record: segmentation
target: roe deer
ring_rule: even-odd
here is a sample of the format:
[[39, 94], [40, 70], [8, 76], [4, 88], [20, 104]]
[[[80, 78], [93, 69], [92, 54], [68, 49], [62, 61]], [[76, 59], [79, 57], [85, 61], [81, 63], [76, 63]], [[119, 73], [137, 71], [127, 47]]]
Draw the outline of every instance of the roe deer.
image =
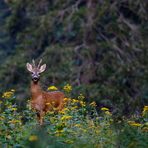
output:
[[31, 105], [32, 109], [34, 109], [37, 113], [38, 121], [41, 126], [43, 123], [43, 118], [45, 114], [47, 111], [51, 111], [55, 109], [57, 111], [59, 111], [63, 109], [64, 105], [64, 93], [59, 91], [46, 92], [41, 89], [39, 82], [40, 77], [40, 73], [44, 72], [46, 68], [46, 64], [44, 64], [41, 66], [40, 66], [42, 61], [41, 59], [37, 67], [34, 60], [32, 60], [32, 64], [27, 63], [26, 65], [28, 70], [28, 71], [32, 73], [31, 92], [31, 97], [32, 95], [31, 101]]

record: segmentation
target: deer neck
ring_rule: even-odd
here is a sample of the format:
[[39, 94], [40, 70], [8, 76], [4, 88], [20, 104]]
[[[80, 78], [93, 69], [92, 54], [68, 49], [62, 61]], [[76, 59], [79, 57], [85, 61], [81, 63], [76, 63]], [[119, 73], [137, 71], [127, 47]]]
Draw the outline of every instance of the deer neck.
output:
[[33, 100], [37, 98], [37, 96], [41, 95], [42, 94], [42, 90], [38, 81], [37, 83], [31, 82], [31, 90], [32, 98]]

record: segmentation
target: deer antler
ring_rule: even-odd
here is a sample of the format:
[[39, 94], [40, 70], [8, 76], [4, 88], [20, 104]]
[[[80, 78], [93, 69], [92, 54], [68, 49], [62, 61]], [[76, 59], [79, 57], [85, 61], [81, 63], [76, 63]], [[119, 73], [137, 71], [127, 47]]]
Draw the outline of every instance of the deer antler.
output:
[[39, 63], [37, 68], [39, 68], [42, 62], [42, 59], [40, 59]]
[[34, 69], [36, 67], [34, 59], [33, 58], [32, 62]]

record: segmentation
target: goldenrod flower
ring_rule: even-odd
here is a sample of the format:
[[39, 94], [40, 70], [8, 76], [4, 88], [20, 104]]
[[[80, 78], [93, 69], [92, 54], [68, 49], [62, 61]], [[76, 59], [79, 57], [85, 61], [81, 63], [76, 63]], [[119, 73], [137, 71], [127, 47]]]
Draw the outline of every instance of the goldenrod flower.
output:
[[66, 92], [71, 92], [72, 90], [72, 86], [70, 84], [66, 84], [63, 88]]
[[54, 91], [58, 90], [58, 88], [54, 86], [50, 86], [49, 88], [48, 86], [48, 90]]
[[39, 138], [35, 135], [31, 135], [29, 138], [29, 141], [33, 142], [31, 141], [37, 141], [38, 139]]
[[104, 111], [109, 111], [109, 109], [105, 107], [102, 107], [101, 110]]

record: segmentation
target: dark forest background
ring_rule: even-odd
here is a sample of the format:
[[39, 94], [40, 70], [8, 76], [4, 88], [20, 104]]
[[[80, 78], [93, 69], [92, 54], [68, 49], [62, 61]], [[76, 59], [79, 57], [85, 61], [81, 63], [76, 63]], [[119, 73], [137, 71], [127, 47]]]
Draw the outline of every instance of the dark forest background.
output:
[[31, 62], [32, 58], [38, 61], [41, 57], [47, 65], [47, 70], [42, 74], [41, 83], [45, 89], [50, 85], [54, 85], [60, 88], [66, 83], [70, 83], [73, 87], [72, 95], [74, 96], [79, 93], [83, 93], [86, 97], [87, 101], [95, 100], [99, 106], [107, 106], [113, 109], [113, 113], [128, 114], [136, 111], [138, 113], [144, 105], [148, 104], [148, 0], [4, 0], [0, 0], [0, 91], [3, 92], [12, 88], [16, 90], [20, 102], [25, 102], [25, 98], [29, 97], [29, 87], [31, 78], [26, 69], [26, 62]]

